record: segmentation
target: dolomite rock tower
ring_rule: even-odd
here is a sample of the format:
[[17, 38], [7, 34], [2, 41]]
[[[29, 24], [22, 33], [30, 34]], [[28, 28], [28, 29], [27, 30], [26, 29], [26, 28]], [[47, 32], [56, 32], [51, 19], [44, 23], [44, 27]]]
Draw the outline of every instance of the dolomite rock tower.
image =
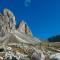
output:
[[32, 36], [32, 33], [28, 26], [24, 20], [22, 20], [19, 25], [19, 26], [17, 30], [20, 32], [25, 34], [29, 36]]
[[5, 21], [6, 25], [5, 23], [5, 28], [9, 31], [14, 30], [16, 25], [15, 18], [15, 17], [11, 11], [7, 9], [4, 9], [4, 13], [3, 11]]
[[12, 32], [15, 28], [16, 22], [15, 21], [15, 17], [11, 11], [7, 9], [3, 9], [5, 10], [1, 13], [0, 14], [0, 37], [3, 37], [4, 36], [6, 32], [10, 32], [12, 29]]

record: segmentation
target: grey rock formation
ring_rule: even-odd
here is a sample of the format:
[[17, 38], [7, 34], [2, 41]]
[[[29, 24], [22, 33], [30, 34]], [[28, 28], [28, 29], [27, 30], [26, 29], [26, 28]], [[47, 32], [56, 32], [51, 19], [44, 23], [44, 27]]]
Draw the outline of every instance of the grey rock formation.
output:
[[0, 37], [3, 37], [5, 35], [4, 30], [4, 25], [3, 16], [0, 12]]
[[15, 21], [15, 17], [11, 11], [7, 9], [4, 9], [3, 15], [1, 12], [0, 15], [0, 37], [3, 37], [5, 34], [7, 32], [15, 29], [16, 22]]
[[2, 43], [3, 40], [4, 44], [7, 44], [8, 42], [11, 43], [9, 42], [13, 43], [13, 40], [15, 44], [15, 42], [18, 43], [16, 42], [20, 43], [18, 42], [27, 43], [33, 43], [40, 42], [39, 39], [33, 38], [33, 35], [31, 31], [25, 21], [22, 20], [19, 25], [18, 29], [16, 31], [16, 26], [15, 28], [16, 24], [15, 17], [13, 13], [8, 9], [5, 8], [2, 15], [2, 13], [0, 13], [0, 42]]
[[14, 14], [9, 10], [8, 9], [4, 9], [4, 17], [6, 28], [6, 29], [13, 30], [14, 30], [16, 25], [15, 18]]
[[32, 36], [32, 33], [28, 26], [24, 20], [22, 20], [19, 25], [18, 30], [17, 28], [18, 31], [23, 33], [29, 36]]

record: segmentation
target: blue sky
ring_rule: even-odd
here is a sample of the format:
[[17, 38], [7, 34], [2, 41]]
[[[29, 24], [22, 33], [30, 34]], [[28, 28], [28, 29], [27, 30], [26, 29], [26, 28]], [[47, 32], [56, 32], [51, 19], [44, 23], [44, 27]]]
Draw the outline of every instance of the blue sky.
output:
[[7, 8], [11, 10], [15, 15], [16, 17], [16, 21], [18, 25], [19, 21], [23, 20], [22, 19], [26, 21], [30, 28], [34, 36], [36, 36], [43, 39], [47, 39], [47, 38], [52, 36], [55, 35], [59, 35], [60, 33], [60, 1], [58, 0], [0, 0], [0, 11], [1, 11], [5, 8]]

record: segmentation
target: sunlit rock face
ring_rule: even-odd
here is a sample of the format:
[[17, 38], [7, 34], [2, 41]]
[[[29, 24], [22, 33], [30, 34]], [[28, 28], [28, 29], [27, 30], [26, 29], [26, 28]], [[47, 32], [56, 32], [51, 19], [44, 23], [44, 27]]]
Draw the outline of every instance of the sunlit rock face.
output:
[[7, 31], [8, 32], [15, 30], [16, 22], [15, 21], [15, 17], [13, 13], [9, 10], [7, 9], [3, 9], [5, 10], [1, 13], [0, 14], [0, 36], [1, 38], [5, 36]]
[[31, 36], [32, 36], [32, 33], [28, 26], [24, 20], [22, 20], [19, 25], [18, 30], [17, 28], [18, 31], [28, 35]]
[[15, 17], [13, 13], [9, 10], [8, 9], [4, 9], [3, 15], [4, 13], [4, 18], [5, 22], [4, 20], [6, 28], [9, 32], [9, 30], [14, 30], [15, 28], [16, 22], [15, 21]]

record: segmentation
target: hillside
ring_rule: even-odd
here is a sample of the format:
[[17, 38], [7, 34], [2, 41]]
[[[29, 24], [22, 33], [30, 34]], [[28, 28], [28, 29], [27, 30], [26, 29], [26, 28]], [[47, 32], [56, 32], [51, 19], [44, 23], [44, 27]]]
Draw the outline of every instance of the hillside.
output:
[[[21, 21], [17, 29], [16, 26], [16, 19], [14, 14], [8, 9], [4, 9], [3, 12], [0, 13], [0, 60], [50, 60], [54, 59], [52, 60], [56, 59], [54, 60], [59, 59], [60, 60], [59, 56], [60, 58], [60, 46], [58, 46], [57, 48], [56, 43], [51, 43], [47, 41], [42, 41], [38, 38], [33, 36], [35, 35], [32, 34], [32, 32], [27, 24], [24, 20]], [[55, 39], [57, 39], [56, 37]]]
[[51, 42], [60, 42], [60, 35], [58, 35], [48, 38], [48, 41]]

